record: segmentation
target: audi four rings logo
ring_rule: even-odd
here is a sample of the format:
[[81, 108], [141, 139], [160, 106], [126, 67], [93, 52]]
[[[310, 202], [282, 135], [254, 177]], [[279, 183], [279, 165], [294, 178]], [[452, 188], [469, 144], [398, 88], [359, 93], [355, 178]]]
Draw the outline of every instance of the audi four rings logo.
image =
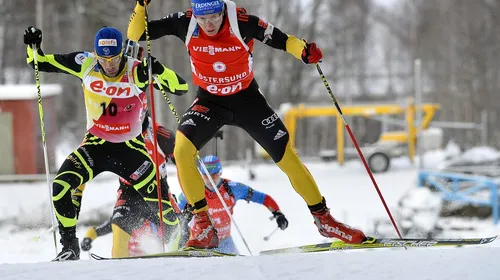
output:
[[274, 114], [267, 118], [262, 120], [261, 124], [264, 126], [268, 126], [272, 124], [277, 120], [279, 119], [279, 115], [278, 117], [277, 113], [274, 113]]
[[224, 72], [226, 69], [226, 65], [224, 63], [220, 62], [215, 62], [213, 65], [213, 67], [214, 71], [218, 72], [221, 73], [219, 72]]

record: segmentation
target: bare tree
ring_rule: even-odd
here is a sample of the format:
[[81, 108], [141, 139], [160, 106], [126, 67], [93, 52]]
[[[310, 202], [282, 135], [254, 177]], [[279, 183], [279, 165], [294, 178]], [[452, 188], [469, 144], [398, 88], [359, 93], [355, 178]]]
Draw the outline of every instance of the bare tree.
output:
[[[405, 97], [414, 96], [413, 61], [416, 57], [422, 60], [424, 84], [424, 102], [439, 102], [442, 106], [438, 119], [449, 121], [478, 122], [482, 110], [488, 112], [489, 144], [495, 145], [500, 132], [496, 125], [500, 112], [500, 103], [496, 102], [500, 85], [499, 54], [500, 1], [482, 0], [473, 1], [459, 0], [400, 0], [389, 8], [379, 6], [371, 0], [314, 0], [310, 1], [290, 0], [240, 0], [238, 4], [289, 34], [316, 42], [324, 53], [322, 68], [341, 103], [386, 101], [395, 102]], [[95, 32], [104, 25], [113, 26], [126, 33], [129, 17], [135, 4], [131, 1], [110, 0], [106, 1], [45, 0], [38, 21], [43, 23], [43, 50], [47, 53], [66, 53], [79, 50], [92, 51]], [[332, 104], [314, 68], [294, 59], [287, 53], [256, 43], [254, 58], [255, 75], [270, 104], [277, 110], [282, 103]], [[0, 83], [33, 83], [33, 72], [25, 63], [25, 48], [22, 42], [23, 29], [37, 22], [35, 1], [0, 1]], [[77, 144], [85, 130], [85, 109], [79, 81], [66, 75], [42, 74], [42, 82], [63, 84], [64, 92], [59, 101], [58, 115], [64, 137]], [[327, 117], [322, 119], [301, 121], [298, 130], [297, 147], [308, 155], [315, 155], [320, 148], [335, 147], [335, 121]], [[173, 36], [151, 42], [153, 55], [190, 81], [191, 72], [188, 55], [182, 42]], [[219, 150], [224, 158], [242, 158], [246, 148], [253, 147], [253, 142], [245, 132], [237, 128], [226, 128], [225, 145]], [[371, 142], [379, 136], [380, 126], [377, 121], [354, 118], [351, 124], [361, 142]], [[150, 19], [157, 19], [173, 12], [186, 11], [190, 6], [190, 0], [153, 2], [154, 9], [150, 9]], [[464, 145], [478, 143], [480, 134], [475, 131], [444, 130], [447, 139], [454, 138]], [[156, 105], [162, 123], [174, 130], [177, 124], [166, 103], [160, 98]], [[192, 85], [186, 97], [171, 97], [178, 114], [183, 114], [196, 95], [196, 87]], [[213, 144], [209, 143], [204, 152], [214, 152]]]

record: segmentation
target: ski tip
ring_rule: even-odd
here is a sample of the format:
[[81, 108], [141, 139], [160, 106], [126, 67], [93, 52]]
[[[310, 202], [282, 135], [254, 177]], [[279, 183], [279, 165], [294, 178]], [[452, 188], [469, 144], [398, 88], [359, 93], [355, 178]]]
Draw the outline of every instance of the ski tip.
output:
[[360, 244], [371, 244], [376, 242], [377, 240], [377, 238], [370, 236], [366, 236], [362, 243]]
[[485, 244], [493, 242], [498, 236], [499, 235], [497, 235], [490, 237], [481, 239], [480, 245], [481, 244]]
[[195, 251], [206, 250], [208, 249], [203, 249], [192, 247], [184, 247], [179, 250], [181, 251]]
[[108, 258], [102, 257], [93, 253], [88, 254], [95, 260], [105, 260], [110, 258]]

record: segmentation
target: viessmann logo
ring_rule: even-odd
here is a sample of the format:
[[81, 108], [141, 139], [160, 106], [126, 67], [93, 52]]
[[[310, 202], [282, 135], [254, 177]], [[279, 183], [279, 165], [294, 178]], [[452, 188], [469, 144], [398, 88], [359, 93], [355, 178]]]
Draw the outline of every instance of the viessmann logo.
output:
[[126, 133], [131, 131], [131, 128], [129, 123], [117, 124], [110, 124], [102, 123], [97, 120], [93, 120], [94, 124], [95, 127], [101, 130], [111, 134], [119, 134]]
[[211, 45], [207, 46], [193, 46], [193, 50], [196, 52], [210, 53], [208, 54], [213, 55], [214, 55], [217, 53], [234, 52], [242, 50], [242, 48], [241, 46], [221, 47], [215, 47]]

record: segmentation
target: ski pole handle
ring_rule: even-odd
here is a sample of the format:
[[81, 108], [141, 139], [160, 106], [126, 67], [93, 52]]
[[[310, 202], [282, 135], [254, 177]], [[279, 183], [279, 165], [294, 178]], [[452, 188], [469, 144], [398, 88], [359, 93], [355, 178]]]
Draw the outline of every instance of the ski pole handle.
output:
[[263, 237], [264, 242], [265, 241], [268, 241], [273, 234], [280, 228], [276, 227], [269, 235]]

